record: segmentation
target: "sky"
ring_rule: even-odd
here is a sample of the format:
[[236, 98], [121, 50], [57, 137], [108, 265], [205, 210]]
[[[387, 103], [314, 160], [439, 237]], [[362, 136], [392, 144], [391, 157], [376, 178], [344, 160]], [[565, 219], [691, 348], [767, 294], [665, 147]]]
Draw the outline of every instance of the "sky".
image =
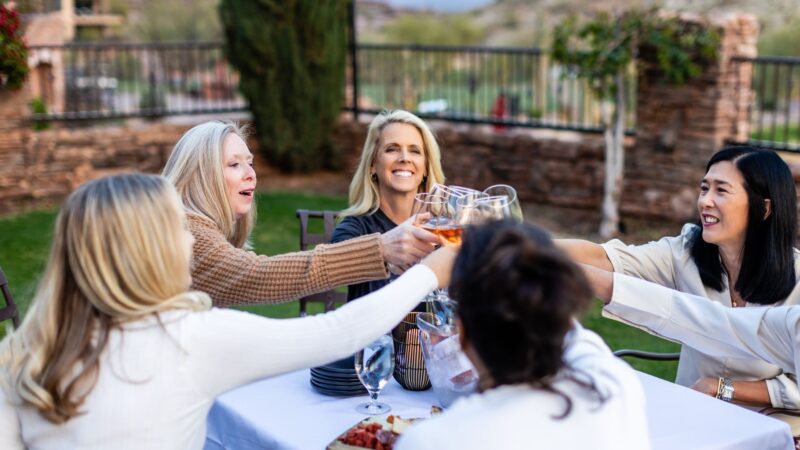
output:
[[460, 12], [469, 10], [492, 3], [495, 0], [379, 0], [397, 7], [433, 10], [441, 12]]

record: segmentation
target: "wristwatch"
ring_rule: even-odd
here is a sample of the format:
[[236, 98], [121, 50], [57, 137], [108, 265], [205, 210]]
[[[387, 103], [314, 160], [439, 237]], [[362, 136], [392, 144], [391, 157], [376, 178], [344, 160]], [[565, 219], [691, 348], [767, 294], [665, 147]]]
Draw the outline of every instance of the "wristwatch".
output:
[[727, 377], [720, 377], [719, 382], [718, 389], [716, 397], [721, 400], [728, 402], [732, 401], [734, 397], [735, 388], [731, 379]]

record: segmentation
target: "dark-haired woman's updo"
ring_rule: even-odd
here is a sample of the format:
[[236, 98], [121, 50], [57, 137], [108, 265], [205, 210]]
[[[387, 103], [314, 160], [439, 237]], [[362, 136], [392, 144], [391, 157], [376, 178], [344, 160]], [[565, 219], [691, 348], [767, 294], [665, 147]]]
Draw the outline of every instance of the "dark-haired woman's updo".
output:
[[536, 226], [508, 221], [502, 221], [466, 228], [462, 247], [455, 263], [449, 293], [458, 303], [457, 314], [462, 322], [466, 338], [490, 373], [495, 385], [525, 383], [549, 389], [549, 381], [563, 366], [564, 339], [572, 324], [573, 318], [582, 313], [589, 305], [592, 297], [591, 289], [581, 269], [554, 245], [548, 234]]

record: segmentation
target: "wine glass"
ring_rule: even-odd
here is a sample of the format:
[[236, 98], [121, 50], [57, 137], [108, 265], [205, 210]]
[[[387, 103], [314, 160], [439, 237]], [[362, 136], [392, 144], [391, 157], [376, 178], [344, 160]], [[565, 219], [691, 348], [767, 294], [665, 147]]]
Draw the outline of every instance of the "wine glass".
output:
[[389, 412], [392, 408], [387, 404], [376, 401], [379, 393], [392, 375], [394, 368], [394, 347], [391, 335], [383, 335], [355, 354], [355, 369], [358, 377], [369, 393], [370, 401], [357, 406], [356, 411], [369, 415], [377, 415]]
[[427, 193], [420, 193], [415, 196], [414, 204], [411, 213], [419, 217], [425, 217], [417, 224], [422, 228], [438, 236], [443, 244], [451, 246], [457, 246], [461, 244], [462, 225], [457, 221], [459, 208], [458, 202], [452, 203], [446, 197], [439, 195]]
[[511, 208], [507, 196], [493, 196], [480, 198], [470, 204], [461, 204], [459, 219], [459, 223], [463, 225], [476, 225], [491, 221], [501, 220], [513, 217]]
[[498, 196], [506, 196], [508, 199], [509, 209], [511, 214], [510, 217], [521, 223], [524, 219], [523, 213], [517, 196], [516, 190], [512, 186], [501, 184], [487, 187], [483, 192], [491, 197]]
[[439, 184], [435, 184], [431, 189], [430, 193], [444, 198], [455, 211], [459, 208], [459, 204], [470, 204], [480, 198], [487, 197], [488, 195], [480, 191], [458, 186], [448, 186]]

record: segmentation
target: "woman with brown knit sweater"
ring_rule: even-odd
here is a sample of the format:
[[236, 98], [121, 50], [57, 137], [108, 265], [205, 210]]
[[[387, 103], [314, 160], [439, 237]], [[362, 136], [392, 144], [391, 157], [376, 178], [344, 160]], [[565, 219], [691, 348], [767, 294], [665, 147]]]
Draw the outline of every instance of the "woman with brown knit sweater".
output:
[[192, 289], [208, 292], [216, 306], [237, 304], [278, 303], [343, 285], [388, 277], [388, 264], [404, 270], [432, 251], [438, 240], [436, 236], [415, 226], [409, 221], [384, 234], [372, 234], [337, 244], [319, 245], [313, 250], [269, 257], [249, 251], [248, 240], [255, 221], [254, 195], [256, 180], [252, 156], [245, 142], [243, 130], [233, 123], [211, 121], [194, 127], [185, 133], [174, 148], [162, 173], [175, 186], [181, 197], [187, 213], [188, 226], [195, 238], [191, 268]]

